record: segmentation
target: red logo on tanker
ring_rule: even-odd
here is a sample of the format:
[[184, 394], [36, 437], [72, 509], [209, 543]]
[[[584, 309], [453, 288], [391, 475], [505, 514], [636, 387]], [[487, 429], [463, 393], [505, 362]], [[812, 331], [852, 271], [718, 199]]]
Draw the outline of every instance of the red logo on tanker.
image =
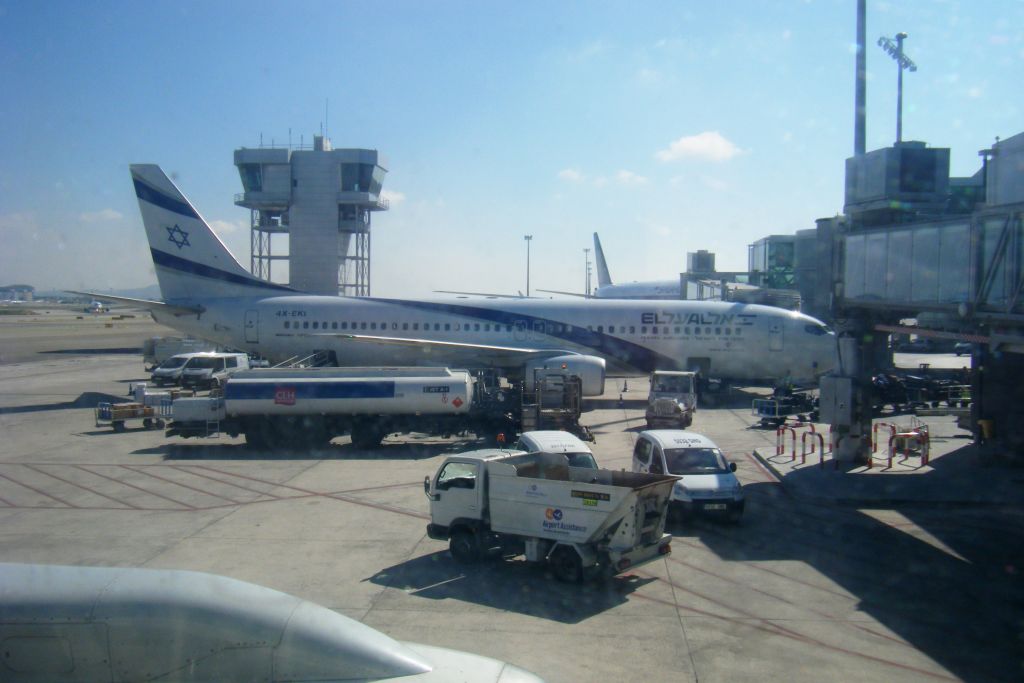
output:
[[294, 405], [296, 401], [296, 393], [294, 387], [275, 387], [274, 403], [280, 405]]
[[456, 397], [452, 402], [452, 405], [457, 408], [462, 407], [460, 406], [464, 403], [460, 397]]

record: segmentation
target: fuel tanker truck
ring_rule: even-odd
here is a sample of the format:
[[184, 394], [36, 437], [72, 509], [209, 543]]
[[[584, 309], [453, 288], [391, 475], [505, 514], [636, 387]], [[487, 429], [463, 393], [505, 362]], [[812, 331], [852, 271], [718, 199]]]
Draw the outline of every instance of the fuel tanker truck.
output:
[[468, 432], [487, 437], [506, 434], [510, 437], [517, 431], [519, 419], [518, 392], [500, 384], [494, 376], [444, 368], [412, 367], [404, 368], [313, 368], [259, 369], [238, 372], [226, 380], [220, 391], [209, 396], [174, 399], [167, 436], [202, 437], [224, 433], [230, 436], [244, 435], [247, 443], [257, 448], [302, 449], [324, 446], [334, 437], [350, 434], [354, 445], [363, 448], [374, 448], [388, 434], [414, 432], [446, 436]]

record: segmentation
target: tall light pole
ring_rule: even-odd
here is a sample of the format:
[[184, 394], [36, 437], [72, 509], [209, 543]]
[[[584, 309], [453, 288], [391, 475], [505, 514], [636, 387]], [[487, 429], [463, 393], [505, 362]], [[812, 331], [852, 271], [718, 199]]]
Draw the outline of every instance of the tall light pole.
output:
[[909, 36], [905, 33], [901, 32], [895, 36], [895, 41], [884, 36], [880, 38], [877, 43], [897, 62], [898, 70], [897, 122], [897, 135], [896, 140], [898, 145], [902, 140], [902, 109], [903, 75], [905, 69], [915, 73], [917, 69], [916, 64], [903, 53], [903, 41]]
[[530, 243], [532, 240], [532, 235], [524, 235], [524, 240], [526, 241], [527, 251], [526, 274], [526, 296], [529, 297], [530, 295]]
[[589, 248], [584, 248], [583, 250], [585, 254], [585, 297], [588, 298], [590, 297], [590, 275]]

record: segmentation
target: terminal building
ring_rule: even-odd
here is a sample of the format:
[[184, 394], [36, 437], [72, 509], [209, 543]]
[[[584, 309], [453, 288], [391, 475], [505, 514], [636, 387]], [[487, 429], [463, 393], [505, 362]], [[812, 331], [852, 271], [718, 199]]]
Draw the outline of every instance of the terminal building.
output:
[[[290, 286], [303, 292], [322, 295], [368, 296], [371, 292], [371, 217], [374, 212], [388, 210], [388, 202], [381, 195], [387, 165], [375, 149], [332, 149], [330, 139], [315, 135], [312, 148], [271, 147], [241, 148], [234, 151], [234, 162], [238, 169], [243, 189], [235, 198], [235, 204], [250, 210], [251, 272], [262, 279], [271, 280], [273, 262], [288, 261]], [[287, 235], [287, 254], [273, 249], [273, 238]]]

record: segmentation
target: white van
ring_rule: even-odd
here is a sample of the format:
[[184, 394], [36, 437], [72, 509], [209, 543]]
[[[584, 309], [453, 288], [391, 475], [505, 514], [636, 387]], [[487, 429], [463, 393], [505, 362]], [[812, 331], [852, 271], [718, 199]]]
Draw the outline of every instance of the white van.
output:
[[179, 384], [183, 370], [188, 361], [198, 353], [188, 353], [176, 354], [165, 360], [152, 370], [151, 375], [151, 380], [154, 385], [159, 386], [166, 384]]
[[669, 506], [684, 513], [720, 515], [734, 522], [738, 522], [744, 510], [745, 498], [742, 487], [735, 475], [736, 465], [727, 461], [715, 443], [701, 434], [678, 430], [653, 430], [641, 432], [634, 449], [632, 468], [634, 472], [677, 475], [680, 480], [674, 485]]
[[591, 450], [584, 442], [574, 435], [564, 431], [549, 431], [529, 431], [521, 434], [513, 449], [532, 453], [537, 452], [564, 454], [570, 467], [599, 469]]
[[182, 387], [209, 388], [225, 377], [239, 370], [249, 369], [248, 356], [244, 353], [203, 352], [192, 354], [181, 372], [181, 383]]

